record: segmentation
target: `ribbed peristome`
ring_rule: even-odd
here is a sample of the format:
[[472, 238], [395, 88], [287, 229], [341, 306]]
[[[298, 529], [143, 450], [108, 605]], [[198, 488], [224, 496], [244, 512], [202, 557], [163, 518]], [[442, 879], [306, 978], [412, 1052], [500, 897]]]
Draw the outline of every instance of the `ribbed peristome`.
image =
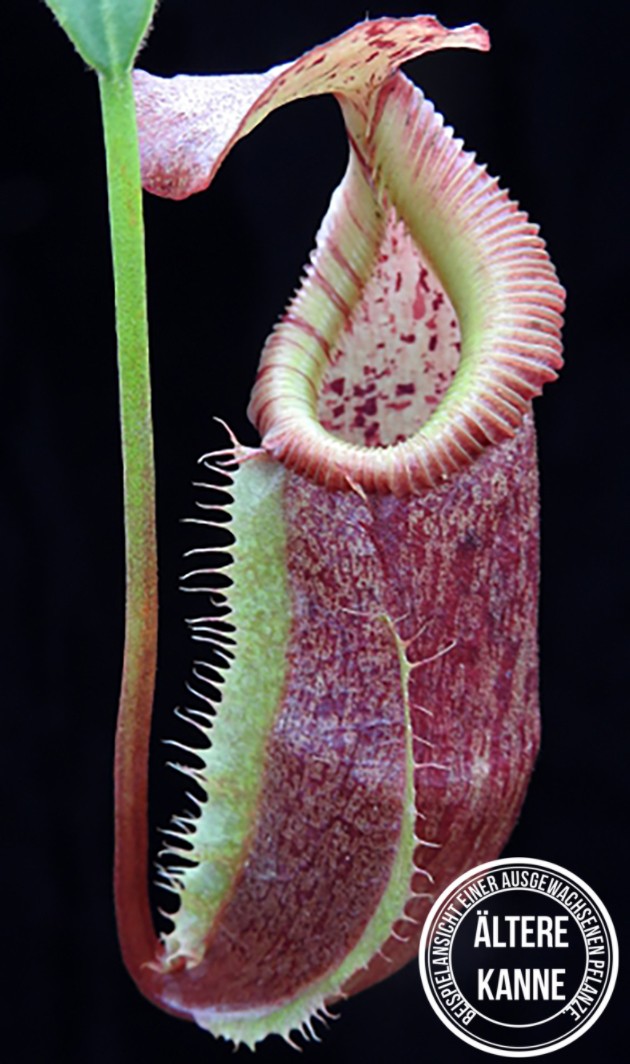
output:
[[[401, 494], [434, 486], [471, 463], [486, 446], [513, 436], [531, 400], [562, 365], [560, 335], [564, 295], [537, 228], [444, 125], [430, 102], [400, 72], [386, 82], [372, 101], [369, 115], [350, 101], [343, 105], [352, 144], [350, 166], [319, 233], [317, 247], [303, 285], [264, 350], [249, 412], [262, 434], [264, 449], [288, 466], [335, 490], [359, 486], [365, 490]], [[415, 255], [451, 301], [461, 330], [461, 359], [452, 383], [432, 414], [410, 430], [406, 438], [390, 446], [370, 447], [332, 434], [318, 416], [317, 399], [332, 358], [331, 352], [354, 314], [389, 235], [397, 227], [407, 231], [398, 241], [398, 259], [390, 253], [388, 269], [393, 279], [413, 245]], [[390, 309], [400, 312], [390, 291]]]

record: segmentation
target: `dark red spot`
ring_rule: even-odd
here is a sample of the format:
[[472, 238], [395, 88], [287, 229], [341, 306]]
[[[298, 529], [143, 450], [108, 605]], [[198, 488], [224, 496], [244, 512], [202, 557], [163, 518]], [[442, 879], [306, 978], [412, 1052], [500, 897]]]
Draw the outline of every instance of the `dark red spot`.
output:
[[342, 395], [344, 388], [345, 381], [344, 378], [337, 378], [329, 383], [328, 387], [333, 392], [338, 395]]
[[415, 320], [421, 320], [424, 316], [426, 308], [424, 296], [422, 295], [420, 282], [418, 282], [416, 286], [416, 292], [412, 309], [413, 315]]
[[437, 346], [438, 340], [437, 334], [434, 333], [429, 339], [428, 346], [428, 350], [431, 352], [435, 351]]
[[377, 409], [377, 402], [376, 397], [372, 397], [367, 399], [360, 409], [362, 413], [368, 416], [375, 416]]
[[402, 273], [398, 272], [396, 276], [395, 287], [395, 292], [399, 292], [402, 285]]
[[400, 340], [405, 343], [414, 343], [416, 339], [416, 335], [413, 333], [409, 334], [400, 334]]
[[415, 394], [416, 388], [414, 381], [413, 382], [405, 383], [397, 384], [395, 394], [398, 396], [408, 394], [410, 395]]
[[391, 401], [386, 404], [387, 408], [397, 411], [401, 411], [411, 406], [411, 400], [406, 400], [398, 402]]

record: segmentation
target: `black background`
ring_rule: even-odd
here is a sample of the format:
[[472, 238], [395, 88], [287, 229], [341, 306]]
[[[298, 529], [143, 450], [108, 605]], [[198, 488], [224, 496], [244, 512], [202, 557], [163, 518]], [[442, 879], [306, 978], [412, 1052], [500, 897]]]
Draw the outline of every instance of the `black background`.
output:
[[[4, 991], [3, 1054], [8, 1061], [79, 1063], [234, 1059], [227, 1046], [143, 1002], [124, 971], [117, 951], [110, 886], [112, 741], [121, 655], [123, 604], [122, 525], [112, 293], [97, 87], [41, 2], [8, 0], [0, 11], [1, 160], [0, 181], [1, 520], [2, 612], [2, 882], [8, 894], [0, 915]], [[442, 52], [410, 64], [409, 73], [540, 225], [568, 294], [565, 372], [537, 404], [542, 482], [543, 577], [541, 607], [543, 745], [522, 817], [506, 852], [557, 861], [585, 879], [601, 896], [622, 932], [626, 912], [627, 678], [629, 580], [626, 439], [629, 369], [625, 321], [626, 270], [624, 122], [628, 63], [620, 5], [582, 8], [570, 3], [441, 2], [435, 11], [447, 26], [478, 20], [491, 31], [492, 53]], [[184, 622], [189, 604], [177, 590], [182, 551], [195, 543], [179, 518], [193, 512], [197, 457], [223, 439], [210, 418], [219, 413], [247, 443], [256, 441], [243, 413], [261, 344], [294, 287], [332, 189], [343, 173], [346, 147], [334, 101], [321, 99], [292, 105], [268, 119], [229, 159], [210, 192], [180, 204], [147, 199], [146, 214], [158, 481], [162, 615], [156, 734], [173, 735], [171, 709], [182, 700], [192, 654]], [[365, 6], [345, 0], [302, 4], [165, 0], [140, 63], [156, 74], [260, 70], [290, 58], [366, 16]], [[306, 1047], [304, 1060], [479, 1060], [479, 1053], [456, 1040], [432, 1014], [414, 966], [346, 1004], [321, 1045]], [[605, 1014], [579, 1042], [562, 1051], [562, 1061], [625, 1059], [626, 1026], [620, 989]], [[179, 783], [154, 768], [155, 820], [162, 825], [181, 800]], [[261, 1061], [294, 1060], [293, 1051], [272, 1039], [258, 1051]], [[414, 4], [370, 7], [369, 15], [416, 13]], [[156, 741], [154, 765], [166, 759]]]

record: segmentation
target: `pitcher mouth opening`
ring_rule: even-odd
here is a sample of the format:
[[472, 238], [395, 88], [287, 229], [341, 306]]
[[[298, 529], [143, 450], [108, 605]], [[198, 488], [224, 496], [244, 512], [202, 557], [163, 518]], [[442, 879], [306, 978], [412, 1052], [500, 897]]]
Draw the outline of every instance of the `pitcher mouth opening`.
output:
[[560, 337], [564, 295], [536, 227], [443, 124], [432, 105], [399, 74], [381, 87], [369, 117], [347, 100], [342, 106], [351, 145], [348, 172], [332, 199], [302, 285], [264, 348], [249, 410], [268, 455], [331, 490], [353, 490], [401, 495], [433, 489], [472, 464], [487, 447], [514, 437], [543, 383], [554, 379], [562, 363]]
[[319, 384], [316, 412], [319, 423], [332, 436], [351, 444], [369, 448], [384, 448], [404, 442], [418, 431], [437, 409], [453, 381], [460, 361], [461, 335], [456, 311], [442, 284], [415, 244], [406, 225], [392, 210], [372, 272], [357, 303], [341, 331]]

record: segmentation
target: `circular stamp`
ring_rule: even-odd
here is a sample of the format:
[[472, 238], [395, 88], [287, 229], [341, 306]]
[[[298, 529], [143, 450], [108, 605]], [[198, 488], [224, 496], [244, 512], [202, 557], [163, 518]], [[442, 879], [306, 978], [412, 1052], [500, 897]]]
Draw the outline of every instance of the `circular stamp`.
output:
[[420, 972], [425, 992], [435, 1012], [454, 1034], [477, 1048], [496, 1055], [518, 1057], [543, 1055], [567, 1045], [586, 1031], [604, 1010], [614, 988], [618, 967], [618, 949], [614, 926], [602, 902], [586, 883], [566, 869], [545, 861], [527, 858], [510, 858], [479, 865], [453, 881], [436, 901], [424, 925], [419, 950]]

